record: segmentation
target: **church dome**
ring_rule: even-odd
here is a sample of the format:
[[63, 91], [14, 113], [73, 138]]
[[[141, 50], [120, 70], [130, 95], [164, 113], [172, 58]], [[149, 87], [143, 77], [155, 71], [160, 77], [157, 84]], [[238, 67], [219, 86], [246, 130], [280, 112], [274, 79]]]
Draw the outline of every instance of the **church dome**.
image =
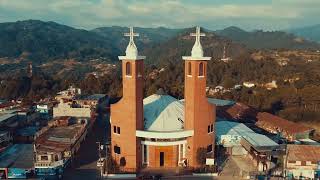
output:
[[148, 97], [147, 97], [143, 100], [144, 106], [144, 126], [145, 130], [150, 131], [166, 132], [183, 130], [184, 128], [184, 105], [179, 101], [173, 97], [168, 95], [160, 94], [154, 94]]
[[203, 57], [203, 49], [201, 44], [200, 41], [196, 41], [192, 49], [191, 54], [192, 57]]
[[128, 57], [132, 57], [134, 58], [138, 56], [138, 50], [134, 42], [132, 41], [131, 43], [130, 41], [126, 49], [126, 56]]

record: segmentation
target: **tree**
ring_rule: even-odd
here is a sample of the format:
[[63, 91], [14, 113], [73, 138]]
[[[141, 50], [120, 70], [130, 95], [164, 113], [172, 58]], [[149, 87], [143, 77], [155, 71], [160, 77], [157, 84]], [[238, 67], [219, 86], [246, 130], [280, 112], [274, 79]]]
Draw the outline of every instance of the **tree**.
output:
[[223, 82], [222, 84], [224, 88], [229, 89], [233, 87], [234, 87], [235, 84], [232, 78], [226, 78]]
[[207, 154], [207, 149], [202, 147], [201, 147], [197, 149], [196, 156], [197, 163], [203, 166], [204, 164], [205, 166]]

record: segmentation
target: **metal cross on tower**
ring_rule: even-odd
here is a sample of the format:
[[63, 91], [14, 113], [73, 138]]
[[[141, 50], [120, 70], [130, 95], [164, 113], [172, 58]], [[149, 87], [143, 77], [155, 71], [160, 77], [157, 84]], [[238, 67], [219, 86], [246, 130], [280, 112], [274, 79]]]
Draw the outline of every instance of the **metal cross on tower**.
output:
[[198, 25], [196, 28], [196, 33], [191, 33], [190, 36], [195, 36], [196, 38], [196, 43], [200, 43], [200, 36], [205, 36], [205, 34], [200, 32], [200, 28]]
[[130, 43], [134, 42], [133, 41], [133, 37], [136, 36], [136, 37], [139, 36], [139, 33], [134, 33], [133, 31], [133, 27], [130, 27], [130, 32], [128, 33], [124, 33], [124, 36], [129, 36], [130, 38]]

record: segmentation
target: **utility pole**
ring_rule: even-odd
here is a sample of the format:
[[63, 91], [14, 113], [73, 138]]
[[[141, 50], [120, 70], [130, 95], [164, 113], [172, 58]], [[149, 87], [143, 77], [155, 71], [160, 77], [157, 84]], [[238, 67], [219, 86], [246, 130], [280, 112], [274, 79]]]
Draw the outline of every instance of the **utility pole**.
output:
[[98, 143], [98, 148], [99, 158], [101, 158], [101, 153], [100, 149], [101, 145], [101, 142], [96, 142], [97, 145]]

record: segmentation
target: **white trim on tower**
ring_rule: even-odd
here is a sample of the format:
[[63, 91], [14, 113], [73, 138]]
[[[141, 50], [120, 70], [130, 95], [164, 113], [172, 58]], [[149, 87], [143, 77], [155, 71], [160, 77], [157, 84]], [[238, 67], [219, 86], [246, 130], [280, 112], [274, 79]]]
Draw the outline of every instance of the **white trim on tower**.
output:
[[164, 132], [148, 131], [136, 130], [136, 136], [139, 137], [148, 138], [165, 139], [176, 139], [189, 137], [193, 136], [194, 132], [193, 130], [174, 131], [172, 132]]
[[187, 142], [187, 140], [182, 140], [178, 141], [164, 142], [146, 141], [141, 141], [141, 144], [145, 145], [158, 146], [170, 146], [175, 145], [186, 144]]

